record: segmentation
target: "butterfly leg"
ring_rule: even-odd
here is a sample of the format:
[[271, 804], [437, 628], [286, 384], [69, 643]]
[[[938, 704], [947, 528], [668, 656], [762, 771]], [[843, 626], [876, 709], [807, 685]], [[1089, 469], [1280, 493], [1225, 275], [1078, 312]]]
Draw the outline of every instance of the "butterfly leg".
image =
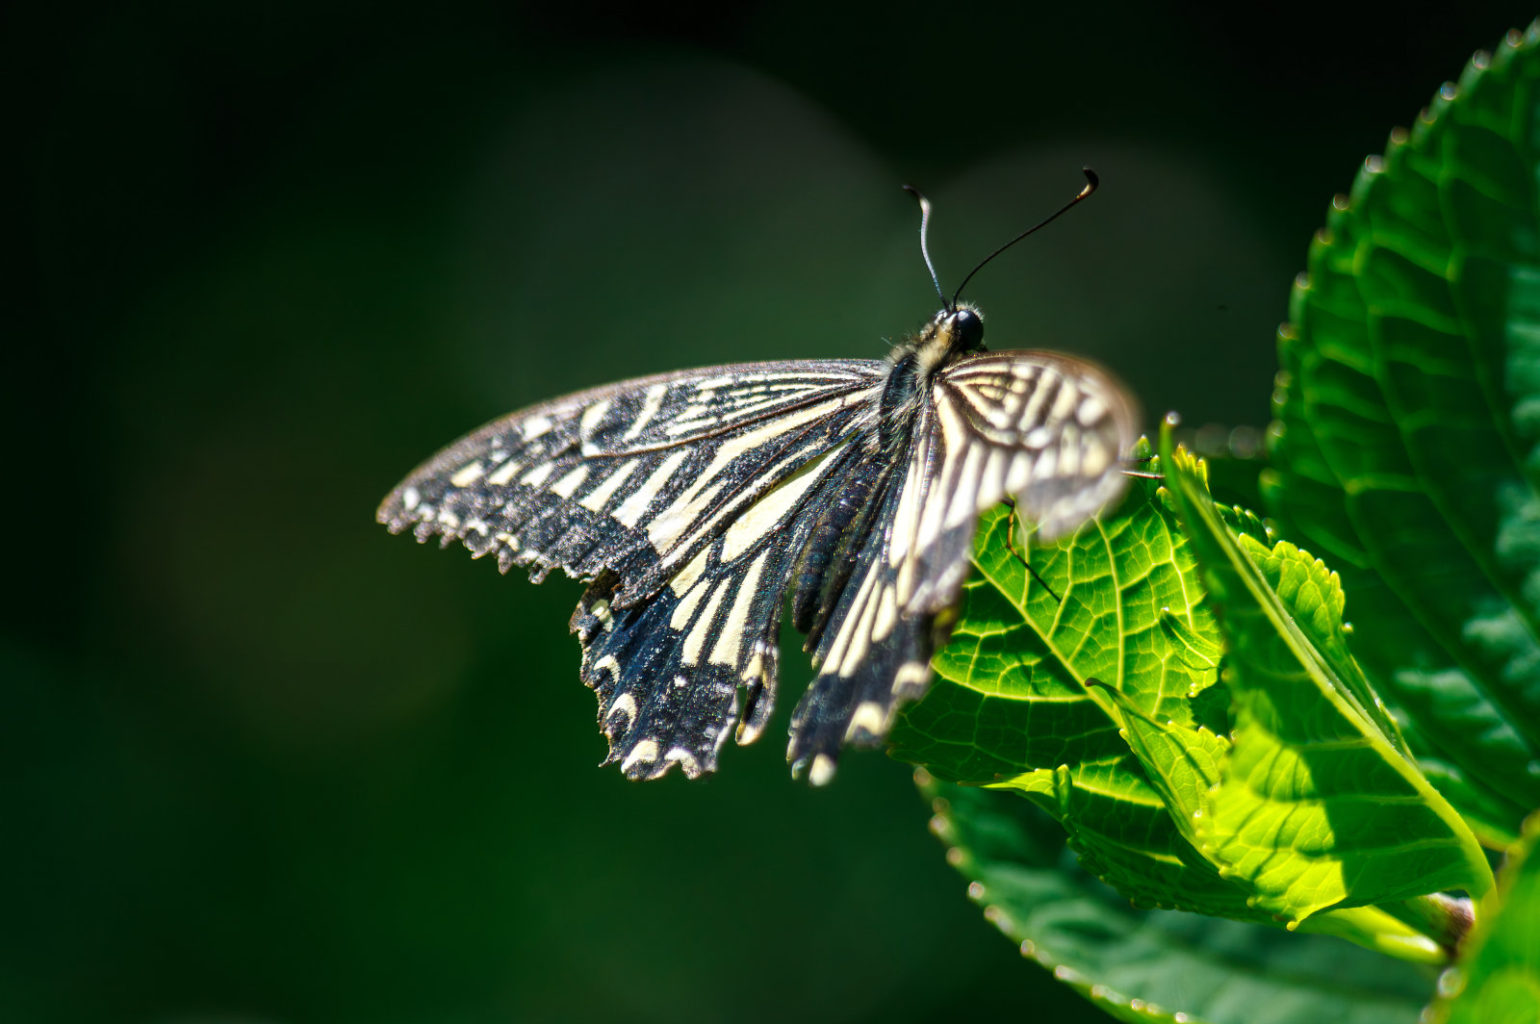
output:
[[1007, 497], [1004, 502], [1010, 509], [1010, 521], [1006, 538], [1006, 546], [1011, 555], [1017, 559], [1037, 583], [1044, 588], [1057, 603], [1062, 603], [1062, 599], [1044, 579], [1040, 576], [1027, 559], [1017, 552], [1014, 543], [1014, 538], [1017, 532], [1019, 524], [1015, 502]]
[[[1135, 478], [1161, 481], [1165, 480], [1163, 474], [1127, 468], [1122, 469], [1124, 476]], [[1129, 462], [1136, 465], [1147, 464], [1156, 457], [1152, 454], [1127, 460]]]

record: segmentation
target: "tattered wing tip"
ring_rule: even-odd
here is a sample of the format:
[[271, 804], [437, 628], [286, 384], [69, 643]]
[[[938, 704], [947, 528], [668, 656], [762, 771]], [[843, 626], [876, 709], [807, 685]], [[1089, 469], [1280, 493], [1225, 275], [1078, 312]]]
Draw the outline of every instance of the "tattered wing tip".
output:
[[753, 723], [745, 719], [739, 721], [735, 729], [734, 738], [736, 745], [745, 746], [752, 744], [763, 734], [764, 722]]
[[828, 753], [805, 754], [793, 760], [790, 751], [788, 757], [791, 764], [791, 775], [794, 780], [806, 780], [809, 785], [815, 787], [823, 787], [832, 781], [836, 773], [837, 763], [836, 757]]
[[418, 487], [404, 483], [394, 489], [381, 501], [376, 510], [375, 517], [377, 522], [386, 526], [393, 533], [400, 534], [420, 517], [411, 515], [423, 499]]
[[814, 787], [821, 787], [827, 785], [834, 777], [836, 770], [836, 760], [828, 754], [818, 754], [813, 757], [807, 776], [809, 784]]
[[600, 766], [618, 763], [623, 776], [633, 781], [649, 781], [665, 777], [676, 764], [688, 780], [694, 780], [716, 771], [718, 766], [713, 751], [703, 760], [694, 753], [682, 747], [675, 747], [660, 756], [658, 743], [652, 739], [644, 739], [628, 747], [624, 744], [610, 743], [610, 750]]

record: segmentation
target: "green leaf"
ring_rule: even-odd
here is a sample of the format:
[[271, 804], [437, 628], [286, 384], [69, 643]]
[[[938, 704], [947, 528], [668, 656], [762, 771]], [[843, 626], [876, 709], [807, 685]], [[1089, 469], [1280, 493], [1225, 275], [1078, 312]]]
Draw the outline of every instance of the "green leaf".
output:
[[1525, 812], [1540, 805], [1540, 261], [1540, 27], [1510, 34], [1490, 58], [1478, 54], [1457, 85], [1446, 85], [1410, 131], [1392, 133], [1384, 158], [1367, 160], [1349, 195], [1335, 200], [1292, 295], [1291, 324], [1281, 331], [1279, 375], [1264, 492], [1275, 515], [1341, 570], [1356, 628], [1354, 648], [1370, 680], [1404, 714], [1408, 741], [1430, 777], [1491, 844], [1511, 841]]
[[1440, 997], [1432, 1009], [1432, 1019], [1443, 1024], [1529, 1024], [1540, 1019], [1540, 859], [1532, 855], [1536, 842], [1540, 840], [1540, 814], [1528, 819], [1521, 842], [1511, 851], [1493, 892], [1480, 904], [1479, 923], [1463, 945], [1460, 963], [1449, 969], [1439, 983]]
[[948, 846], [948, 860], [970, 881], [969, 894], [984, 907], [985, 916], [1029, 956], [1117, 1019], [1134, 1022], [1183, 1021], [1198, 1024], [1312, 1024], [1323, 1020], [1347, 1024], [1412, 1024], [1432, 991], [1432, 973], [1324, 936], [1293, 934], [1278, 929], [1168, 911], [1137, 909], [1078, 867], [1065, 851], [1062, 831], [1052, 819], [1006, 794], [940, 783], [921, 774], [923, 790], [933, 799], [933, 827]]
[[966, 586], [962, 613], [951, 641], [934, 659], [937, 678], [926, 697], [901, 715], [891, 736], [893, 753], [948, 780], [991, 784], [1018, 791], [1061, 819], [1087, 868], [1142, 905], [1169, 906], [1240, 919], [1269, 920], [1270, 914], [1249, 905], [1247, 892], [1223, 879], [1182, 834], [1187, 818], [1174, 819], [1167, 806], [1171, 784], [1183, 785], [1182, 806], [1195, 807], [1209, 782], [1149, 773], [1125, 738], [1127, 720], [1144, 716], [1170, 730], [1174, 749], [1192, 746], [1210, 760], [1228, 727], [1227, 698], [1205, 699], [1217, 680], [1219, 635], [1203, 599], [1192, 554], [1154, 480], [1136, 481], [1118, 514], [1088, 524], [1063, 544], [1033, 549], [1029, 557], [1040, 582], [1027, 573], [1012, 511], [1001, 506], [983, 516], [975, 545], [975, 575]]
[[[1233, 745], [1197, 830], [1199, 849], [1252, 892], [1257, 905], [1295, 922], [1326, 908], [1363, 906], [1461, 887], [1480, 895], [1490, 886], [1490, 872], [1474, 835], [1404, 753], [1392, 723], [1367, 692], [1343, 636], [1341, 590], [1325, 567], [1286, 542], [1274, 544], [1231, 530], [1208, 496], [1201, 463], [1184, 452], [1171, 450], [1169, 429], [1162, 440], [1166, 480], [1203, 569], [1203, 578], [1221, 616], [1227, 648], [1227, 681], [1236, 704]], [[1255, 520], [1230, 517], [1244, 527]]]

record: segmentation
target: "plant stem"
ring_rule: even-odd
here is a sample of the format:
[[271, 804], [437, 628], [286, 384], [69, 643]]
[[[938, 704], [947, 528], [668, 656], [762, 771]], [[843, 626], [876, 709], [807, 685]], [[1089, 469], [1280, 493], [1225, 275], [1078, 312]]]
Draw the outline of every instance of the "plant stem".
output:
[[1474, 924], [1474, 908], [1470, 899], [1437, 893], [1383, 905], [1381, 909], [1439, 944], [1452, 960], [1456, 957], [1461, 943]]
[[1435, 966], [1446, 966], [1452, 958], [1438, 942], [1378, 907], [1358, 907], [1329, 911], [1313, 916], [1298, 925], [1298, 931], [1333, 935], [1385, 955], [1410, 962]]

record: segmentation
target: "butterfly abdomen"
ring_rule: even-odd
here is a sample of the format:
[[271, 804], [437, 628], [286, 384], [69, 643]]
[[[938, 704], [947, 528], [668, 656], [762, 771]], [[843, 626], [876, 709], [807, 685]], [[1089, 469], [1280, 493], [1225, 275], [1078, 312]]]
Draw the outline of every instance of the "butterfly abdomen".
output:
[[859, 556], [882, 504], [881, 498], [891, 476], [890, 463], [869, 457], [855, 460], [836, 495], [814, 523], [797, 561], [796, 584], [792, 605], [792, 626], [806, 635], [805, 650], [816, 649], [838, 600], [859, 562]]

